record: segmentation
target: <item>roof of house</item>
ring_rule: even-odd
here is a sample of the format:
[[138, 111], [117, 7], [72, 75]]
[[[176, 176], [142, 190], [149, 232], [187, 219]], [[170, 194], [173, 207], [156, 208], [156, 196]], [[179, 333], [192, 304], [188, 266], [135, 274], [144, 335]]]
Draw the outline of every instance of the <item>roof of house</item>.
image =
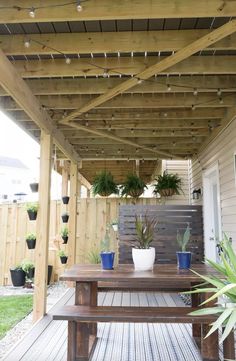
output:
[[22, 161], [16, 158], [12, 158], [3, 156], [0, 156], [0, 168], [1, 166], [13, 168], [28, 169], [22, 162]]

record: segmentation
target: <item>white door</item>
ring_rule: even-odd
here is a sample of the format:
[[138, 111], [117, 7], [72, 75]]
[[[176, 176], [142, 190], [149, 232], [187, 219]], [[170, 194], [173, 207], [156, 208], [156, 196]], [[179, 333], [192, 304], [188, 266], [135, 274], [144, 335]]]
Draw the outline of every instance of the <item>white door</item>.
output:
[[205, 257], [214, 261], [218, 261], [219, 259], [218, 250], [217, 246], [221, 239], [221, 215], [220, 200], [219, 177], [219, 173], [218, 164], [207, 169], [203, 174], [203, 203], [204, 225], [204, 231], [205, 253]]

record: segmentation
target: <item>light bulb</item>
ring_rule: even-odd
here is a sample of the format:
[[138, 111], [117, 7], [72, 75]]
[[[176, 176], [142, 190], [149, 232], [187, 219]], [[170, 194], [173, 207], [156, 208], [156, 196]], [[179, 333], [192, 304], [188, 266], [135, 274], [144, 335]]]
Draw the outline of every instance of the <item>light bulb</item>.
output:
[[167, 90], [170, 91], [171, 91], [171, 87], [170, 84], [167, 84]]
[[29, 48], [31, 44], [30, 45], [30, 40], [26, 40], [24, 43], [24, 46], [27, 48]]
[[195, 110], [196, 106], [193, 104], [192, 103], [191, 109], [194, 110]]
[[164, 116], [164, 117], [168, 117], [166, 116], [168, 115], [165, 111]]
[[137, 83], [140, 84], [144, 81], [143, 80], [139, 78], [138, 79]]
[[106, 78], [108, 77], [108, 72], [105, 68], [104, 70], [103, 77]]
[[77, 7], [76, 7], [78, 12], [81, 12], [83, 10], [82, 5], [78, 4]]
[[67, 65], [71, 64], [71, 59], [68, 57], [66, 57], [65, 60], [66, 64], [69, 64]]
[[217, 95], [220, 96], [221, 96], [222, 91], [221, 91], [220, 87], [217, 91]]
[[193, 95], [196, 96], [197, 96], [198, 92], [199, 91], [195, 88], [194, 87]]
[[219, 97], [219, 103], [221, 104], [225, 103], [224, 102], [222, 97]]
[[36, 8], [32, 7], [31, 8], [29, 11], [29, 15], [31, 18], [35, 18], [35, 9]]

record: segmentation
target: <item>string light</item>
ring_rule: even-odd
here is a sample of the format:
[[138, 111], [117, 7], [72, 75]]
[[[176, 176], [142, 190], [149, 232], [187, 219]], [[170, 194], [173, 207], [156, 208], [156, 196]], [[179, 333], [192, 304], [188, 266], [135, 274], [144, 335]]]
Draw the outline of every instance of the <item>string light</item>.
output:
[[166, 116], [168, 115], [165, 111], [164, 116], [164, 117], [168, 117]]
[[194, 87], [193, 95], [196, 96], [198, 95], [198, 90], [195, 88]]
[[196, 106], [193, 104], [192, 103], [191, 109], [194, 110], [196, 109]]
[[167, 84], [167, 90], [170, 91], [171, 91], [171, 87], [170, 84]]
[[76, 8], [78, 12], [81, 12], [83, 9], [81, 3], [81, 1], [79, 0], [77, 0], [77, 4]]
[[137, 79], [137, 84], [140, 84], [138, 85], [143, 84], [141, 83], [145, 80], [138, 78]]
[[31, 18], [35, 18], [35, 14], [36, 16], [35, 12], [35, 8], [33, 7], [31, 7], [29, 11], [29, 15]]
[[221, 96], [222, 92], [220, 88], [218, 88], [217, 93], [218, 96]]
[[225, 103], [224, 102], [222, 97], [219, 97], [219, 103], [221, 104]]
[[65, 61], [67, 65], [71, 64], [71, 60], [68, 56], [67, 58], [66, 56]]
[[24, 45], [26, 48], [29, 48], [31, 44], [30, 41], [31, 40], [25, 40]]
[[108, 73], [107, 69], [104, 69], [103, 76], [105, 78], [107, 78], [109, 74]]

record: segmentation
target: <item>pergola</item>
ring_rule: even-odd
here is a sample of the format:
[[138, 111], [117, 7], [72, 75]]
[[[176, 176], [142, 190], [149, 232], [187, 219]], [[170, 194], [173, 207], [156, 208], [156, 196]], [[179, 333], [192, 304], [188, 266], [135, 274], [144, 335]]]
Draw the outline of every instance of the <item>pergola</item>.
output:
[[[45, 308], [51, 167], [53, 151], [57, 153], [57, 159], [70, 160], [70, 236], [73, 241], [69, 247], [69, 264], [74, 264], [76, 224], [76, 211], [78, 180], [89, 188], [97, 170], [110, 169], [119, 183], [127, 172], [136, 169], [146, 181], [150, 181], [156, 169], [159, 159], [189, 159], [193, 157], [223, 131], [235, 117], [236, 67], [235, 57], [236, 51], [236, 1], [200, 0], [153, 1], [149, 0], [124, 1], [94, 0], [74, 1], [52, 0], [44, 2], [36, 0], [18, 1], [0, 1], [0, 40], [1, 44], [0, 59], [1, 108], [20, 126], [41, 143], [40, 167], [40, 180], [38, 233], [35, 286], [35, 320], [45, 314]], [[68, 175], [68, 168], [64, 168], [64, 180]], [[66, 180], [63, 187], [66, 193]]]

